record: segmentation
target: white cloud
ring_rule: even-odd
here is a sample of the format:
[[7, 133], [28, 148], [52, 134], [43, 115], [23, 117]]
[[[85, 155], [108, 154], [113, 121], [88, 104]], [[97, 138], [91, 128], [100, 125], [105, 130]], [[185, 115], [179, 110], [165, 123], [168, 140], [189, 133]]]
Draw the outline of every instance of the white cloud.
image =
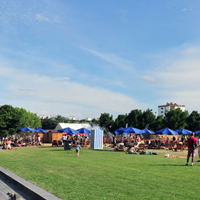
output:
[[[157, 74], [157, 78], [161, 81], [165, 83], [167, 87], [171, 87], [173, 88], [176, 86], [188, 88], [197, 86], [197, 82], [200, 82], [199, 79], [200, 67], [200, 56], [199, 58], [200, 52], [200, 47], [185, 47], [182, 49], [178, 49], [176, 54], [174, 55], [175, 52], [173, 50], [173, 56], [172, 56], [170, 61], [165, 63], [168, 65], [161, 68], [163, 69]], [[169, 57], [169, 56], [170, 55], [166, 56]]]
[[200, 110], [200, 103], [199, 105], [200, 94], [199, 90], [200, 82], [199, 76], [200, 72], [200, 44], [188, 44], [180, 47], [171, 51], [169, 51], [161, 56], [162, 63], [158, 62], [158, 66], [160, 63], [162, 67], [158, 67], [154, 73], [154, 77], [160, 84], [161, 91], [158, 91], [163, 102], [169, 101], [173, 101], [177, 103], [186, 105], [186, 109], [191, 110], [189, 111], [196, 110]]
[[69, 81], [68, 79], [63, 79], [51, 77], [44, 75], [40, 75], [36, 73], [30, 73], [27, 71], [14, 68], [11, 67], [7, 64], [0, 62], [0, 78], [5, 78], [9, 81], [5, 82], [4, 88], [8, 91], [4, 95], [8, 101], [6, 102], [0, 101], [1, 104], [5, 104], [9, 103], [12, 105], [19, 107], [23, 107], [28, 110], [35, 112], [39, 114], [45, 114], [52, 115], [60, 114], [64, 116], [69, 116], [73, 115], [80, 118], [89, 117], [99, 117], [102, 112], [107, 112], [116, 116], [119, 114], [124, 114], [135, 108], [141, 108], [143, 105], [138, 102], [134, 99], [122, 94], [104, 89], [100, 88], [96, 88], [88, 86], [83, 85], [76, 82]]

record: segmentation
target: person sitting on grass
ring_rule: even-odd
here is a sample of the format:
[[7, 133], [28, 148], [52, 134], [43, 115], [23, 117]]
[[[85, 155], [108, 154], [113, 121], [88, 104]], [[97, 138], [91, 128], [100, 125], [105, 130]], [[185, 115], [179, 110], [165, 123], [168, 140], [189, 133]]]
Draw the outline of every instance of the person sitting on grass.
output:
[[125, 143], [118, 143], [117, 146], [116, 150], [119, 151], [124, 151], [125, 153], [126, 148], [124, 144]]
[[129, 147], [128, 146], [126, 152], [127, 154], [136, 153], [136, 149], [134, 145], [130, 144]]
[[3, 149], [7, 149], [6, 142], [3, 142], [2, 150]]
[[11, 143], [12, 143], [10, 139], [9, 138], [6, 142], [7, 146], [6, 149], [11, 150], [12, 148], [11, 147]]
[[177, 151], [177, 143], [175, 142], [173, 146], [173, 151]]
[[76, 151], [76, 155], [78, 158], [79, 154], [81, 147], [80, 142], [77, 142]]

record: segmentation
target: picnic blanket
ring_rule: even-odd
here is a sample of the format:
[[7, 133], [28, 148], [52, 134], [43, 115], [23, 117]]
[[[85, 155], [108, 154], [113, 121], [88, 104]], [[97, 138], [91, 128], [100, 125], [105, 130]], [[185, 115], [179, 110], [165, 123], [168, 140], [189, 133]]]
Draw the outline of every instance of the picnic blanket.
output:
[[167, 158], [188, 158], [185, 156], [173, 155], [167, 154], [164, 156]]

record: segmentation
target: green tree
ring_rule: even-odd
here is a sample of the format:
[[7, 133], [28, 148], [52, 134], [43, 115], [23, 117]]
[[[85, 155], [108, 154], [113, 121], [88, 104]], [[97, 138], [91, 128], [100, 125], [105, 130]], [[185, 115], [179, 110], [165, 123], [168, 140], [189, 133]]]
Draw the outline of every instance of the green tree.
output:
[[186, 128], [189, 130], [194, 131], [200, 130], [200, 114], [196, 111], [192, 111], [192, 113], [188, 116], [186, 120], [187, 124]]
[[154, 122], [156, 117], [152, 111], [153, 110], [148, 109], [145, 111], [143, 111], [142, 115], [142, 119], [140, 127], [143, 129], [146, 127], [147, 128], [151, 129], [151, 126], [153, 122]]
[[127, 122], [129, 127], [132, 127], [130, 126], [137, 128], [143, 128], [142, 117], [142, 111], [137, 109], [133, 110], [127, 115]]
[[173, 130], [185, 128], [185, 127], [187, 124], [186, 120], [188, 116], [188, 112], [186, 111], [183, 112], [179, 107], [178, 109], [174, 109], [169, 111], [169, 112], [166, 113], [164, 120], [165, 127], [167, 127], [173, 129]]
[[119, 116], [115, 119], [112, 129], [112, 131], [113, 131], [121, 127], [126, 127], [126, 120], [127, 116], [122, 114], [121, 115], [117, 115]]
[[162, 116], [157, 116], [154, 122], [150, 125], [150, 129], [153, 131], [155, 131], [159, 130], [163, 128], [165, 128], [164, 125], [164, 120]]
[[13, 120], [13, 116], [15, 112], [15, 109], [11, 106], [9, 105], [5, 105], [0, 107], [0, 132], [1, 136], [4, 136], [9, 135], [10, 130], [13, 134], [13, 127], [12, 129]]
[[107, 129], [105, 130], [110, 130], [114, 123], [113, 116], [108, 113], [105, 113], [101, 114], [101, 115], [99, 119], [99, 124], [101, 127]]
[[41, 119], [35, 114], [30, 112], [28, 112], [28, 114], [30, 117], [30, 127], [35, 127], [33, 128], [40, 127], [41, 128], [42, 127], [41, 123]]
[[41, 119], [42, 127], [42, 129], [54, 129], [56, 127], [57, 123], [57, 121], [56, 121], [51, 118], [46, 117], [46, 118]]
[[62, 116], [61, 115], [57, 115], [55, 118], [55, 120], [57, 124], [60, 123], [68, 123], [69, 121], [69, 119]]
[[64, 117], [60, 115], [58, 115], [54, 118], [50, 118], [48, 117], [41, 119], [42, 128], [45, 129], [54, 129], [57, 125], [59, 123], [69, 123], [70, 121], [69, 119]]
[[99, 119], [93, 118], [91, 122], [94, 124], [99, 125]]

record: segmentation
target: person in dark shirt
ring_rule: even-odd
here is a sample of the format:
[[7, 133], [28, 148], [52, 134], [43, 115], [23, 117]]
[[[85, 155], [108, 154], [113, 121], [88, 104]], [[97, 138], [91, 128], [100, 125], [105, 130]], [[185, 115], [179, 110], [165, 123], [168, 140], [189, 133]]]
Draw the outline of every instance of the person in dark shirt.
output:
[[195, 133], [193, 133], [190, 135], [192, 136], [187, 139], [188, 148], [188, 152], [186, 165], [188, 165], [188, 164], [190, 157], [191, 153], [192, 155], [192, 159], [191, 166], [193, 166], [193, 164], [195, 157], [196, 149], [194, 145], [195, 143], [197, 148], [198, 144], [198, 140], [194, 137], [195, 135]]

